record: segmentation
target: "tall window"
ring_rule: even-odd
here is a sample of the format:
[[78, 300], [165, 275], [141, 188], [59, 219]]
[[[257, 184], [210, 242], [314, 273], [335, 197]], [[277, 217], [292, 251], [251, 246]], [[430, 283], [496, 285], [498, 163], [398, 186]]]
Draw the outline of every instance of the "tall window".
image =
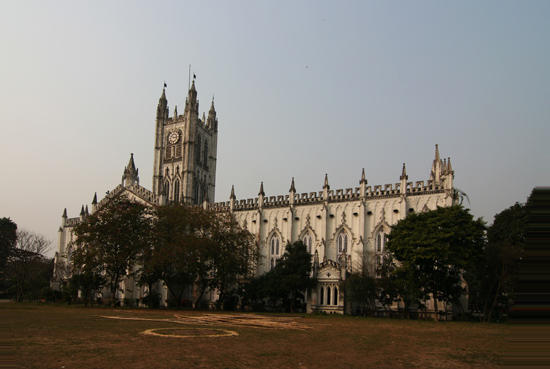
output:
[[207, 168], [208, 160], [208, 142], [205, 138], [204, 144], [203, 157], [203, 165], [206, 169]]
[[179, 179], [176, 179], [174, 186], [174, 200], [175, 202], [179, 202], [180, 183]]
[[337, 242], [338, 254], [347, 253], [348, 251], [348, 236], [346, 232], [344, 231], [343, 231], [338, 235]]
[[381, 231], [377, 234], [376, 241], [376, 251], [379, 252], [384, 252], [387, 241], [387, 235], [382, 231]]
[[280, 241], [279, 236], [275, 235], [271, 238], [270, 245], [270, 265], [272, 269], [276, 264], [276, 260], [279, 258], [280, 254]]
[[312, 251], [312, 236], [308, 232], [303, 238], [303, 243], [305, 244], [308, 251], [310, 254]]
[[164, 185], [163, 192], [167, 199], [168, 199], [169, 195], [169, 187], [170, 185], [168, 180], [167, 179], [164, 183]]
[[202, 149], [201, 144], [202, 146], [201, 136], [202, 135], [198, 134], [196, 142], [196, 162], [198, 162], [198, 164], [201, 160], [201, 153]]

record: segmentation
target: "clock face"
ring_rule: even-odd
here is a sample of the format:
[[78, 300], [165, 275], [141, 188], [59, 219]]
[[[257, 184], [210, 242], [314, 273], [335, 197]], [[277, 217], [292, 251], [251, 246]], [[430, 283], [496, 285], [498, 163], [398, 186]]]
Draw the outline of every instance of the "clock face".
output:
[[168, 137], [168, 140], [170, 144], [174, 144], [178, 142], [179, 138], [179, 132], [173, 131], [175, 132], [171, 132]]

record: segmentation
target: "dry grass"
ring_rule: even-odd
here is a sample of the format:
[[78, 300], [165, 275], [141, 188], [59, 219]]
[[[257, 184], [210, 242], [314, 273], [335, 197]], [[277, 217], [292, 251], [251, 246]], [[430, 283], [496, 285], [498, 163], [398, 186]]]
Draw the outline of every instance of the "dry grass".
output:
[[[212, 368], [317, 368], [336, 367], [359, 368], [496, 368], [503, 353], [507, 326], [503, 325], [445, 322], [409, 321], [342, 316], [326, 316], [304, 315], [292, 317], [255, 314], [211, 313], [189, 311], [102, 309], [45, 305], [26, 305], [7, 303], [0, 305], [0, 314], [11, 330], [17, 364], [24, 368], [177, 368], [181, 367]], [[142, 334], [150, 329], [158, 335]]]

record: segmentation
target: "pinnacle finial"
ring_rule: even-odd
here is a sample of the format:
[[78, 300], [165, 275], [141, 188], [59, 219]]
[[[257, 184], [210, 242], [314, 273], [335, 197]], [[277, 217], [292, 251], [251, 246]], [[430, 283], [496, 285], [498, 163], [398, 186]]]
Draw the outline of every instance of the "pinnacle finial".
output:
[[367, 182], [365, 174], [365, 171], [363, 167], [362, 172], [361, 178], [359, 183], [361, 184], [365, 183], [366, 184]]
[[234, 190], [234, 185], [232, 185], [231, 193], [230, 195], [230, 199], [231, 199], [235, 200], [236, 198]]
[[92, 205], [97, 205], [97, 192], [95, 192], [92, 202]]
[[264, 188], [263, 186], [263, 182], [261, 182], [260, 191], [258, 195], [265, 196]]
[[406, 173], [406, 166], [404, 162], [403, 164], [402, 173], [400, 177], [401, 180], [406, 179], [404, 180], [408, 180], [408, 175]]
[[81, 209], [80, 216], [84, 216], [85, 214], [84, 205], [82, 205]]
[[448, 172], [452, 172], [453, 171], [452, 169], [451, 160], [449, 156], [447, 163], [447, 168]]
[[291, 186], [289, 190], [289, 192], [296, 192], [295, 186], [294, 177], [292, 177]]
[[65, 208], [63, 213], [62, 218], [67, 218], [67, 209]]
[[328, 174], [326, 174], [325, 177], [323, 189], [328, 188], [326, 189], [330, 189], [330, 187], [328, 181]]

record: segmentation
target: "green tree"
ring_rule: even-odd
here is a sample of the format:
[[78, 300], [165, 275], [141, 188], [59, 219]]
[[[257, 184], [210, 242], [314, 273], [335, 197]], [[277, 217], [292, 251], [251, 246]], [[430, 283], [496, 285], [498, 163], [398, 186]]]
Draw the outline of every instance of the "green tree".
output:
[[459, 205], [448, 207], [438, 207], [436, 210], [412, 214], [403, 219], [393, 226], [390, 234], [387, 247], [405, 271], [404, 277], [410, 280], [417, 281], [424, 292], [432, 296], [436, 313], [433, 317], [438, 320], [438, 300], [446, 302], [457, 301], [459, 296], [466, 291], [462, 286], [462, 275], [464, 271], [471, 270], [480, 259], [486, 242], [485, 233], [485, 225], [482, 219], [474, 220], [468, 210]]
[[5, 294], [5, 284], [6, 270], [8, 259], [12, 253], [15, 248], [17, 237], [17, 225], [9, 218], [0, 218], [0, 279], [1, 277], [0, 293]]
[[372, 315], [376, 308], [376, 299], [379, 297], [377, 292], [379, 288], [372, 256], [359, 251], [357, 255], [358, 262], [353, 266], [352, 271], [346, 278], [345, 284], [347, 296], [354, 302], [359, 304], [362, 316], [368, 313]]
[[466, 278], [469, 284], [470, 300], [477, 310], [483, 312], [483, 320], [490, 321], [495, 317], [500, 318], [506, 313], [514, 296], [514, 292], [517, 282], [518, 269], [521, 256], [525, 246], [531, 203], [529, 199], [525, 204], [517, 203], [495, 215], [493, 224], [488, 228], [487, 235], [488, 242], [484, 250], [483, 260], [472, 273], [468, 274]]
[[73, 243], [74, 250], [73, 259], [74, 274], [83, 274], [88, 278], [94, 280], [99, 275], [105, 275], [107, 285], [111, 293], [111, 298], [115, 298], [121, 282], [131, 274], [140, 254], [146, 249], [151, 247], [151, 215], [150, 208], [143, 204], [132, 201], [123, 196], [111, 200], [94, 213], [85, 217], [83, 221], [73, 228], [73, 232], [75, 236]]
[[[41, 235], [30, 231], [24, 230], [17, 230], [17, 236], [16, 247], [12, 250], [8, 259], [7, 272], [8, 276], [14, 281], [16, 301], [20, 302], [24, 300], [39, 283], [41, 266], [46, 263], [45, 253], [48, 252], [51, 242]], [[45, 284], [49, 285], [49, 277]]]
[[254, 280], [247, 286], [248, 292], [255, 300], [266, 299], [273, 305], [282, 304], [287, 311], [293, 312], [295, 306], [302, 304], [304, 299], [304, 293], [312, 288], [316, 286], [316, 280], [312, 275], [312, 256], [307, 250], [307, 246], [301, 241], [297, 241], [292, 244], [288, 243], [282, 256], [271, 270]]
[[199, 293], [199, 297], [195, 303], [199, 301], [203, 293], [208, 289], [218, 291], [219, 295], [218, 303], [222, 303], [230, 289], [234, 288], [253, 277], [257, 264], [260, 259], [260, 254], [258, 246], [254, 241], [253, 235], [247, 230], [239, 226], [235, 218], [230, 214], [223, 214], [211, 212], [207, 212], [208, 225], [201, 233], [202, 244], [199, 248], [199, 264], [196, 283]]

